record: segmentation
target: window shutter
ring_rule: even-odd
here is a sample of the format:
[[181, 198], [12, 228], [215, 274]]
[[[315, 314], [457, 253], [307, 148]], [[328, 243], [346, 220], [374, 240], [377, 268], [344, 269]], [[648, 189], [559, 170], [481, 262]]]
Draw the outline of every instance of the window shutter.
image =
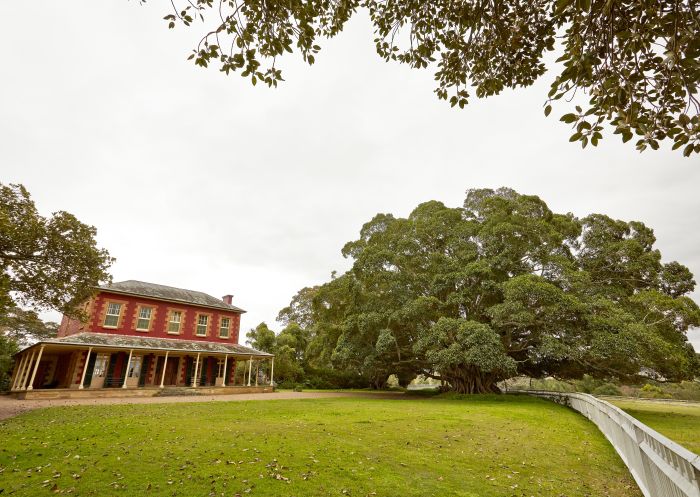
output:
[[83, 387], [88, 387], [91, 383], [93, 374], [94, 366], [96, 361], [97, 355], [97, 351], [90, 353], [90, 357], [86, 366], [86, 372], [83, 384]]
[[141, 387], [145, 386], [145, 383], [148, 375], [148, 371], [150, 367], [151, 363], [152, 355], [146, 355], [143, 359], [142, 367], [138, 383], [138, 386]]

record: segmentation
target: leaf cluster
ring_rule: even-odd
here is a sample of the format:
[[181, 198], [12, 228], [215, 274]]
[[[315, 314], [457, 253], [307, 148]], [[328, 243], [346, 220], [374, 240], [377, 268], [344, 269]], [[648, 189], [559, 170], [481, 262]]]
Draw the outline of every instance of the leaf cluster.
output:
[[700, 14], [694, 0], [479, 0], [458, 2], [443, 0], [427, 2], [416, 0], [275, 0], [189, 0], [173, 3], [173, 12], [164, 18], [170, 28], [192, 25], [196, 18], [211, 26], [189, 58], [204, 68], [215, 62], [224, 73], [238, 72], [255, 84], [259, 81], [273, 87], [283, 80], [277, 61], [283, 54], [298, 51], [306, 63], [313, 64], [320, 49], [319, 40], [337, 35], [357, 10], [367, 11], [374, 26], [376, 51], [384, 60], [400, 62], [416, 69], [434, 69], [437, 97], [463, 109], [473, 92], [479, 99], [495, 95], [508, 88], [529, 87], [546, 72], [545, 58], [548, 52], [558, 52], [557, 68], [545, 106], [545, 115], [550, 115], [554, 101], [586, 100], [560, 119], [573, 128], [570, 141], [597, 146], [607, 126], [625, 142], [634, 139], [637, 150], [656, 149], [667, 139], [686, 156], [700, 152], [700, 103], [697, 96], [700, 79]]
[[0, 185], [0, 316], [17, 305], [46, 309], [51, 308], [69, 315], [80, 316], [80, 306], [93, 294], [95, 285], [111, 280], [108, 270], [114, 260], [105, 249], [98, 248], [95, 241], [96, 231], [94, 227], [84, 224], [71, 214], [64, 211], [55, 212], [49, 217], [40, 216], [27, 190], [21, 185]]

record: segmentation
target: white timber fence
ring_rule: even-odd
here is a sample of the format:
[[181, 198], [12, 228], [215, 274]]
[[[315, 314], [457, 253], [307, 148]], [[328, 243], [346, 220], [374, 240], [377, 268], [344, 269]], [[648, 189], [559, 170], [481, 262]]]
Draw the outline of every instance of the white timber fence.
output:
[[700, 457], [650, 428], [612, 404], [588, 394], [539, 391], [521, 391], [528, 394], [548, 399], [570, 407], [585, 416], [597, 426], [616, 450], [636, 481], [645, 497], [700, 497]]

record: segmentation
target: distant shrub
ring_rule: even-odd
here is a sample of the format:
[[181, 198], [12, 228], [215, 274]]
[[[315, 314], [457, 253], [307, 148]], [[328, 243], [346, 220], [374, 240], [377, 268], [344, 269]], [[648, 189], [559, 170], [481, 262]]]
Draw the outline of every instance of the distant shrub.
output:
[[674, 399], [694, 401], [700, 401], [700, 382], [696, 381], [684, 381], [680, 383], [666, 384], [660, 387], [665, 393], [671, 395]]
[[303, 390], [303, 386], [300, 384], [298, 384], [294, 386], [293, 391], [296, 392], [302, 392]]
[[304, 384], [307, 388], [314, 389], [335, 389], [333, 388], [346, 389], [353, 388], [357, 389], [369, 387], [370, 381], [364, 376], [349, 372], [326, 368], [316, 368], [308, 367], [305, 372], [305, 377]]
[[587, 374], [584, 374], [581, 380], [576, 381], [575, 383], [577, 391], [585, 393], [591, 393], [602, 384], [602, 382], [593, 378], [593, 377]]
[[604, 383], [593, 390], [591, 394], [596, 395], [620, 396], [622, 393], [619, 388], [615, 385], [611, 383]]
[[277, 385], [278, 390], [279, 389], [293, 389], [296, 385], [295, 381], [289, 380], [285, 380], [281, 382]]
[[664, 392], [662, 388], [658, 386], [649, 384], [647, 383], [640, 389], [639, 394], [641, 397], [650, 398], [673, 398], [670, 394]]

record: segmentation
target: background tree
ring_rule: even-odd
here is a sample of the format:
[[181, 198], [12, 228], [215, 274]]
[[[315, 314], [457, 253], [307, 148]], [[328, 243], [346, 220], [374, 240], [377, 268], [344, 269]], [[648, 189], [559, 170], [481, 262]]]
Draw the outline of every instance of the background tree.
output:
[[454, 106], [465, 107], [472, 95], [482, 98], [498, 94], [505, 89], [531, 85], [546, 72], [545, 55], [551, 51], [560, 55], [544, 111], [548, 116], [555, 101], [571, 102], [573, 95], [582, 95], [560, 119], [572, 127], [571, 141], [595, 145], [602, 138], [605, 125], [626, 142], [636, 136], [636, 149], [658, 148], [661, 141], [669, 140], [687, 156], [700, 151], [700, 103], [696, 95], [700, 78], [700, 12], [694, 0], [548, 0], [412, 1], [348, 0], [328, 2], [270, 2], [259, 0], [198, 0], [173, 2], [173, 12], [164, 17], [169, 27], [192, 25], [196, 21], [203, 21], [205, 33], [189, 58], [202, 67], [217, 65], [224, 73], [238, 72], [252, 82], [276, 86], [283, 77], [278, 65], [281, 55], [297, 50], [308, 64], [313, 64], [320, 49], [319, 40], [337, 35], [357, 10], [367, 11], [374, 26], [376, 51], [386, 61], [396, 61], [417, 69], [432, 68], [437, 82], [436, 95]]
[[11, 308], [4, 314], [0, 315], [0, 335], [10, 340], [23, 347], [40, 340], [55, 337], [59, 324], [54, 322], [45, 322], [40, 319], [36, 311], [30, 310], [25, 310], [15, 306]]
[[319, 361], [366, 378], [371, 386], [383, 387], [390, 374], [396, 374], [403, 385], [419, 374], [443, 380], [456, 392], [488, 392], [496, 390], [496, 383], [515, 374], [573, 379], [589, 374], [592, 378], [636, 381], [647, 377], [662, 382], [688, 379], [700, 373], [700, 363], [686, 337], [687, 329], [700, 323], [700, 308], [685, 295], [696, 286], [689, 269], [676, 262], [663, 264], [652, 230], [642, 223], [618, 221], [597, 213], [578, 220], [574, 215], [553, 213], [541, 199], [506, 189], [469, 191], [462, 208], [451, 208], [433, 200], [420, 205], [405, 219], [381, 213], [362, 227], [359, 239], [344, 246], [343, 255], [354, 259], [351, 270], [312, 291], [295, 296], [297, 312], [303, 309], [309, 340], [305, 358], [310, 363]]
[[39, 214], [26, 189], [21, 185], [0, 185], [0, 314], [4, 314], [16, 305], [33, 307], [37, 309], [54, 309], [69, 315], [79, 314], [81, 305], [92, 295], [95, 286], [102, 282], [111, 281], [108, 269], [114, 261], [106, 250], [98, 248], [95, 241], [96, 231], [94, 227], [83, 224], [73, 215], [60, 210], [47, 219]]
[[298, 325], [290, 324], [278, 334], [268, 328], [267, 324], [262, 322], [254, 329], [248, 331], [246, 343], [255, 348], [275, 355], [275, 377], [278, 383], [285, 383], [294, 384], [302, 379], [304, 375], [302, 360], [303, 352], [300, 348], [305, 345], [300, 341]]
[[53, 309], [76, 317], [82, 317], [82, 304], [93, 294], [95, 285], [112, 280], [107, 271], [113, 262], [107, 251], [96, 246], [95, 237], [96, 229], [82, 223], [70, 213], [60, 211], [47, 218], [39, 214], [26, 189], [21, 185], [4, 185], [0, 183], [0, 390], [7, 387], [6, 378], [12, 365], [12, 356], [18, 349], [38, 340], [54, 336], [58, 327], [57, 323], [43, 323], [35, 310]]
[[271, 353], [274, 351], [276, 344], [276, 337], [274, 332], [270, 330], [265, 322], [261, 322], [256, 328], [249, 330], [247, 336], [246, 343], [258, 350], [265, 352]]
[[19, 350], [17, 343], [12, 339], [0, 334], [0, 391], [6, 391], [10, 389], [10, 381], [14, 362], [13, 357]]

